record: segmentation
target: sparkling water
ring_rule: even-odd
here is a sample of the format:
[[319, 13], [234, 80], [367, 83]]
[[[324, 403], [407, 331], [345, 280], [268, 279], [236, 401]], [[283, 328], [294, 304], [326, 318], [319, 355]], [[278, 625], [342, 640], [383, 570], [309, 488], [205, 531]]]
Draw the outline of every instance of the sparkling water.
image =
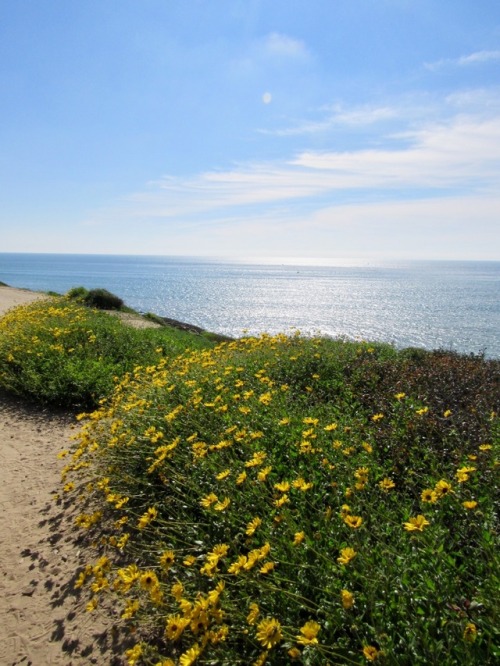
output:
[[306, 260], [296, 259], [242, 260], [178, 257], [92, 255], [0, 254], [0, 280], [11, 286], [62, 293], [75, 286], [102, 287], [120, 296], [130, 307], [145, 312], [151, 312], [197, 325], [211, 331], [233, 336], [247, 334], [289, 332], [297, 329], [304, 333], [392, 343], [399, 347], [415, 346], [431, 349], [440, 348], [467, 353], [482, 353], [491, 358], [500, 358], [500, 262], [417, 261], [381, 262], [338, 260]]

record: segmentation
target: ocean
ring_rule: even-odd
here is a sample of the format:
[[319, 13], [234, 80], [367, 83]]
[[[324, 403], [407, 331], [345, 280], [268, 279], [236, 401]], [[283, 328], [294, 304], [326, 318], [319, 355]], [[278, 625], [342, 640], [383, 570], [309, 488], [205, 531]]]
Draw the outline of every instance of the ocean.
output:
[[246, 334], [290, 332], [298, 330], [307, 335], [318, 334], [355, 340], [384, 341], [399, 347], [418, 347], [484, 354], [488, 358], [500, 358], [500, 262], [428, 261], [309, 260], [293, 259], [239, 260], [191, 257], [96, 255], [29, 254], [0, 253], [0, 280], [14, 287], [63, 293], [76, 286], [103, 287], [123, 298], [127, 305], [142, 312], [151, 312], [193, 324], [214, 332], [236, 337]]

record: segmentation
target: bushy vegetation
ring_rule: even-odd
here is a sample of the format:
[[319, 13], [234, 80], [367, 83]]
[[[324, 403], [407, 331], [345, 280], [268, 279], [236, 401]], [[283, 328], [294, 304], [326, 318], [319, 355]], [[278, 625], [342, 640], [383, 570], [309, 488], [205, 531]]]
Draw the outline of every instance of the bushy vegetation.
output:
[[399, 353], [389, 347], [315, 340], [264, 337], [220, 345], [217, 349], [186, 353], [172, 362], [139, 370], [124, 378], [110, 401], [88, 417], [65, 475], [67, 492], [88, 493], [97, 506], [78, 516], [79, 525], [101, 535], [101, 557], [80, 573], [78, 585], [87, 586], [91, 611], [111, 589], [117, 597], [123, 620], [140, 629], [141, 640], [128, 653], [129, 663], [162, 664], [359, 664], [375, 661], [388, 664], [489, 664], [497, 659], [498, 563], [494, 506], [495, 451], [499, 438], [499, 363], [444, 354]]
[[201, 347], [210, 344], [206, 338], [189, 336], [185, 333], [171, 329], [151, 330], [136, 330], [126, 326], [116, 318], [84, 306], [70, 299], [58, 297], [45, 301], [39, 301], [13, 310], [0, 319], [0, 388], [45, 404], [88, 409], [96, 406], [100, 399], [110, 395], [118, 378], [139, 364], [153, 364], [167, 355], [176, 355], [185, 348], [187, 343]]
[[[127, 663], [155, 666], [298, 664], [482, 665], [499, 662], [498, 625], [499, 591], [496, 477], [500, 436], [500, 362], [442, 352], [398, 351], [389, 346], [284, 336], [248, 338], [194, 350], [191, 344], [208, 344], [201, 336], [185, 335], [171, 354], [166, 347], [136, 349], [137, 357], [96, 410], [79, 416], [82, 424], [63, 471], [63, 498], [82, 504], [76, 523], [97, 547], [95, 558], [75, 574], [76, 587], [89, 596], [87, 610], [94, 613], [112, 599], [121, 627], [129, 628], [137, 643], [126, 652]], [[34, 320], [38, 321], [38, 385], [55, 369], [52, 345], [63, 344], [62, 356], [71, 357], [75, 344], [65, 347], [61, 338], [71, 339], [85, 309], [59, 301], [16, 311], [0, 322], [0, 382], [11, 377], [9, 354], [16, 360], [28, 355]], [[93, 334], [97, 339], [81, 346], [104, 344], [107, 314], [91, 313]], [[135, 331], [145, 342], [161, 331]], [[117, 336], [114, 347], [121, 347], [127, 339]], [[10, 330], [17, 327], [17, 349]]]
[[70, 299], [83, 303], [89, 307], [104, 310], [120, 310], [124, 307], [124, 303], [121, 298], [105, 289], [101, 288], [88, 290], [83, 286], [71, 288], [66, 295]]

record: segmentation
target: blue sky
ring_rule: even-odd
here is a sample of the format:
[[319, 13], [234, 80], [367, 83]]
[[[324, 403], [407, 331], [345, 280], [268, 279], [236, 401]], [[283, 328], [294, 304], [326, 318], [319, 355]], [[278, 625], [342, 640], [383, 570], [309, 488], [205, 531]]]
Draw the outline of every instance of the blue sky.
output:
[[500, 260], [500, 4], [499, 0], [135, 0], [18, 0], [0, 5], [0, 251], [281, 257], [479, 259]]

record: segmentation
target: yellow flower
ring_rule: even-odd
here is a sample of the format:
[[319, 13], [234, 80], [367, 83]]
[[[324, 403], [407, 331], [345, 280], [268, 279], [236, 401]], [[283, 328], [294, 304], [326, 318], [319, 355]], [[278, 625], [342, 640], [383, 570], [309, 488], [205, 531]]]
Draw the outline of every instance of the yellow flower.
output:
[[197, 659], [201, 652], [201, 647], [196, 644], [185, 652], [181, 656], [179, 660], [179, 666], [192, 666]]
[[427, 503], [435, 503], [438, 499], [437, 493], [434, 490], [430, 489], [424, 489], [421, 494], [421, 498], [422, 502]]
[[467, 642], [473, 642], [476, 640], [477, 634], [477, 628], [475, 624], [471, 623], [467, 623], [463, 633], [463, 639]]
[[252, 536], [255, 532], [258, 527], [262, 524], [262, 522], [261, 518], [257, 517], [256, 517], [250, 521], [247, 525], [246, 529], [246, 533], [248, 536]]
[[188, 625], [190, 620], [179, 615], [173, 615], [168, 617], [165, 630], [166, 635], [169, 640], [176, 641], [180, 638], [184, 630]]
[[261, 465], [264, 461], [267, 456], [266, 452], [261, 451], [257, 451], [259, 452], [255, 452], [253, 456], [250, 460], [245, 463], [245, 467], [249, 468], [250, 467], [255, 467]]
[[354, 604], [354, 595], [350, 592], [348, 590], [342, 589], [341, 592], [341, 596], [342, 604], [344, 609], [348, 610], [352, 608]]
[[462, 483], [467, 481], [469, 480], [469, 476], [472, 472], [476, 471], [476, 467], [469, 467], [465, 466], [457, 470], [456, 475], [458, 483]]
[[207, 635], [211, 643], [215, 645], [221, 642], [225, 641], [229, 633], [229, 629], [228, 625], [221, 625], [218, 629], [210, 631]]
[[86, 606], [86, 610], [87, 612], [91, 612], [95, 610], [97, 608], [98, 604], [98, 597], [93, 597], [90, 601]]
[[492, 449], [492, 445], [490, 444], [483, 444], [479, 446], [479, 450], [484, 452]]
[[305, 537], [305, 532], [303, 531], [299, 531], [301, 532], [296, 532], [294, 536], [293, 545], [297, 545], [301, 544]]
[[265, 575], [272, 571], [275, 567], [275, 563], [273, 562], [267, 562], [260, 568], [259, 573], [263, 575]]
[[418, 516], [409, 518], [409, 521], [404, 523], [404, 529], [408, 531], [422, 531], [425, 526], [430, 524], [425, 518], [422, 514], [418, 515]]
[[381, 413], [377, 413], [371, 417], [372, 421], [376, 422], [383, 419], [384, 418], [384, 414]]
[[338, 562], [343, 565], [347, 565], [357, 554], [357, 553], [353, 548], [349, 547], [341, 548], [340, 555], [337, 559]]
[[307, 482], [301, 477], [298, 478], [292, 482], [292, 486], [297, 489], [302, 490], [300, 491], [305, 492], [313, 487], [313, 483]]
[[196, 561], [196, 557], [193, 555], [189, 555], [183, 560], [183, 564], [188, 567], [192, 566]]
[[476, 508], [478, 503], [476, 502], [478, 501], [465, 501], [461, 504], [463, 505], [465, 509], [470, 510]]
[[273, 618], [266, 618], [259, 623], [257, 627], [256, 637], [263, 647], [267, 649], [271, 649], [284, 638], [283, 637], [281, 629], [281, 625], [279, 621]]
[[344, 522], [350, 527], [354, 529], [356, 529], [360, 527], [363, 521], [362, 517], [359, 516], [347, 515], [344, 518]]
[[454, 491], [452, 491], [452, 487], [450, 483], [444, 480], [441, 480], [436, 483], [435, 488], [435, 492], [438, 498], [440, 498], [447, 494], [448, 494]]
[[391, 479], [386, 477], [379, 482], [379, 487], [386, 492], [387, 492], [392, 489], [395, 488], [395, 484]]
[[313, 645], [318, 643], [317, 635], [321, 628], [319, 624], [312, 620], [302, 626], [300, 630], [300, 634], [296, 636], [297, 642], [305, 646], [309, 645]]
[[130, 649], [125, 651], [125, 655], [127, 659], [128, 666], [134, 666], [140, 658], [142, 654], [142, 648], [141, 644], [137, 644], [137, 645]]
[[144, 589], [149, 591], [156, 587], [158, 587], [159, 583], [158, 579], [156, 575], [153, 571], [146, 571], [140, 576], [139, 581], [140, 586]]
[[190, 628], [192, 632], [196, 635], [207, 630], [209, 623], [209, 619], [207, 613], [203, 610], [198, 609], [195, 605], [195, 609], [190, 623]]
[[258, 657], [252, 664], [252, 666], [264, 666], [265, 663], [269, 654], [267, 650], [262, 652], [261, 653]]
[[81, 571], [74, 585], [74, 589], [78, 589], [82, 587], [85, 583], [87, 578], [85, 571]]
[[155, 507], [150, 507], [143, 515], [139, 520], [137, 525], [138, 529], [143, 529], [151, 523], [157, 516], [157, 511]]
[[275, 505], [278, 509], [279, 508], [290, 501], [289, 498], [289, 497], [285, 492], [279, 499], [274, 501], [274, 507]]
[[286, 417], [284, 418], [283, 418], [279, 421], [279, 425], [286, 425], [290, 424], [290, 418]]
[[266, 466], [266, 467], [260, 470], [257, 476], [258, 481], [263, 482], [265, 481], [270, 472], [271, 472], [272, 468], [271, 466]]
[[287, 480], [283, 482], [277, 483], [274, 484], [274, 488], [280, 491], [281, 492], [288, 492], [290, 488], [290, 484]]
[[179, 581], [175, 581], [177, 582], [173, 584], [171, 588], [171, 593], [174, 598], [178, 601], [181, 599], [184, 591], [184, 587], [182, 583]]
[[331, 423], [324, 427], [324, 429], [326, 432], [330, 432], [336, 430], [338, 426], [337, 423]]
[[163, 569], [167, 570], [174, 564], [175, 560], [175, 555], [173, 551], [171, 550], [166, 550], [160, 557], [160, 565], [161, 565]]
[[216, 475], [216, 479], [220, 481], [221, 480], [225, 479], [226, 477], [230, 475], [230, 469], [227, 469], [223, 471]]
[[242, 570], [247, 563], [247, 556], [243, 555], [240, 555], [235, 562], [228, 567], [228, 573], [236, 575]]
[[371, 662], [375, 661], [379, 656], [380, 652], [376, 647], [372, 646], [365, 646], [363, 649], [363, 654], [366, 659]]
[[309, 417], [305, 417], [302, 422], [306, 425], [311, 425], [315, 426], [318, 425], [319, 421], [319, 419], [317, 418]]
[[217, 584], [215, 588], [208, 592], [207, 597], [208, 602], [213, 606], [217, 604], [219, 600], [221, 595], [225, 588], [225, 583], [222, 581]]
[[365, 467], [362, 467], [357, 469], [354, 473], [354, 477], [360, 480], [361, 481], [367, 481], [369, 473], [369, 468]]
[[246, 471], [242, 471], [238, 476], [236, 480], [236, 485], [240, 485], [243, 484], [247, 477], [247, 473]]
[[217, 511], [223, 511], [229, 506], [230, 502], [231, 501], [229, 497], [226, 497], [223, 501], [219, 502], [218, 502], [214, 505], [214, 509]]
[[157, 586], [150, 589], [150, 599], [152, 600], [154, 604], [158, 606], [162, 604], [164, 599], [164, 594], [160, 587], [158, 586]]
[[139, 579], [140, 575], [139, 570], [135, 564], [132, 564], [125, 568], [119, 569], [117, 573], [119, 577], [126, 586], [130, 587], [135, 581]]
[[422, 415], [426, 414], [429, 410], [429, 408], [428, 407], [424, 407], [417, 410], [416, 409], [416, 414], [421, 415]]
[[140, 604], [138, 600], [126, 600], [126, 607], [122, 613], [121, 616], [122, 619], [131, 619], [136, 613], [139, 610]]
[[252, 625], [255, 624], [257, 618], [260, 612], [260, 611], [259, 607], [257, 603], [252, 602], [250, 605], [250, 610], [246, 618], [248, 623]]
[[272, 400], [272, 396], [271, 392], [266, 392], [259, 397], [259, 402], [264, 405], [268, 405], [270, 404]]
[[403, 392], [395, 394], [395, 399], [399, 401], [403, 399], [404, 398], [406, 394]]
[[450, 415], [451, 417], [452, 411], [448, 409], [448, 410], [445, 411], [443, 415], [445, 417], [443, 418], [448, 418]]

